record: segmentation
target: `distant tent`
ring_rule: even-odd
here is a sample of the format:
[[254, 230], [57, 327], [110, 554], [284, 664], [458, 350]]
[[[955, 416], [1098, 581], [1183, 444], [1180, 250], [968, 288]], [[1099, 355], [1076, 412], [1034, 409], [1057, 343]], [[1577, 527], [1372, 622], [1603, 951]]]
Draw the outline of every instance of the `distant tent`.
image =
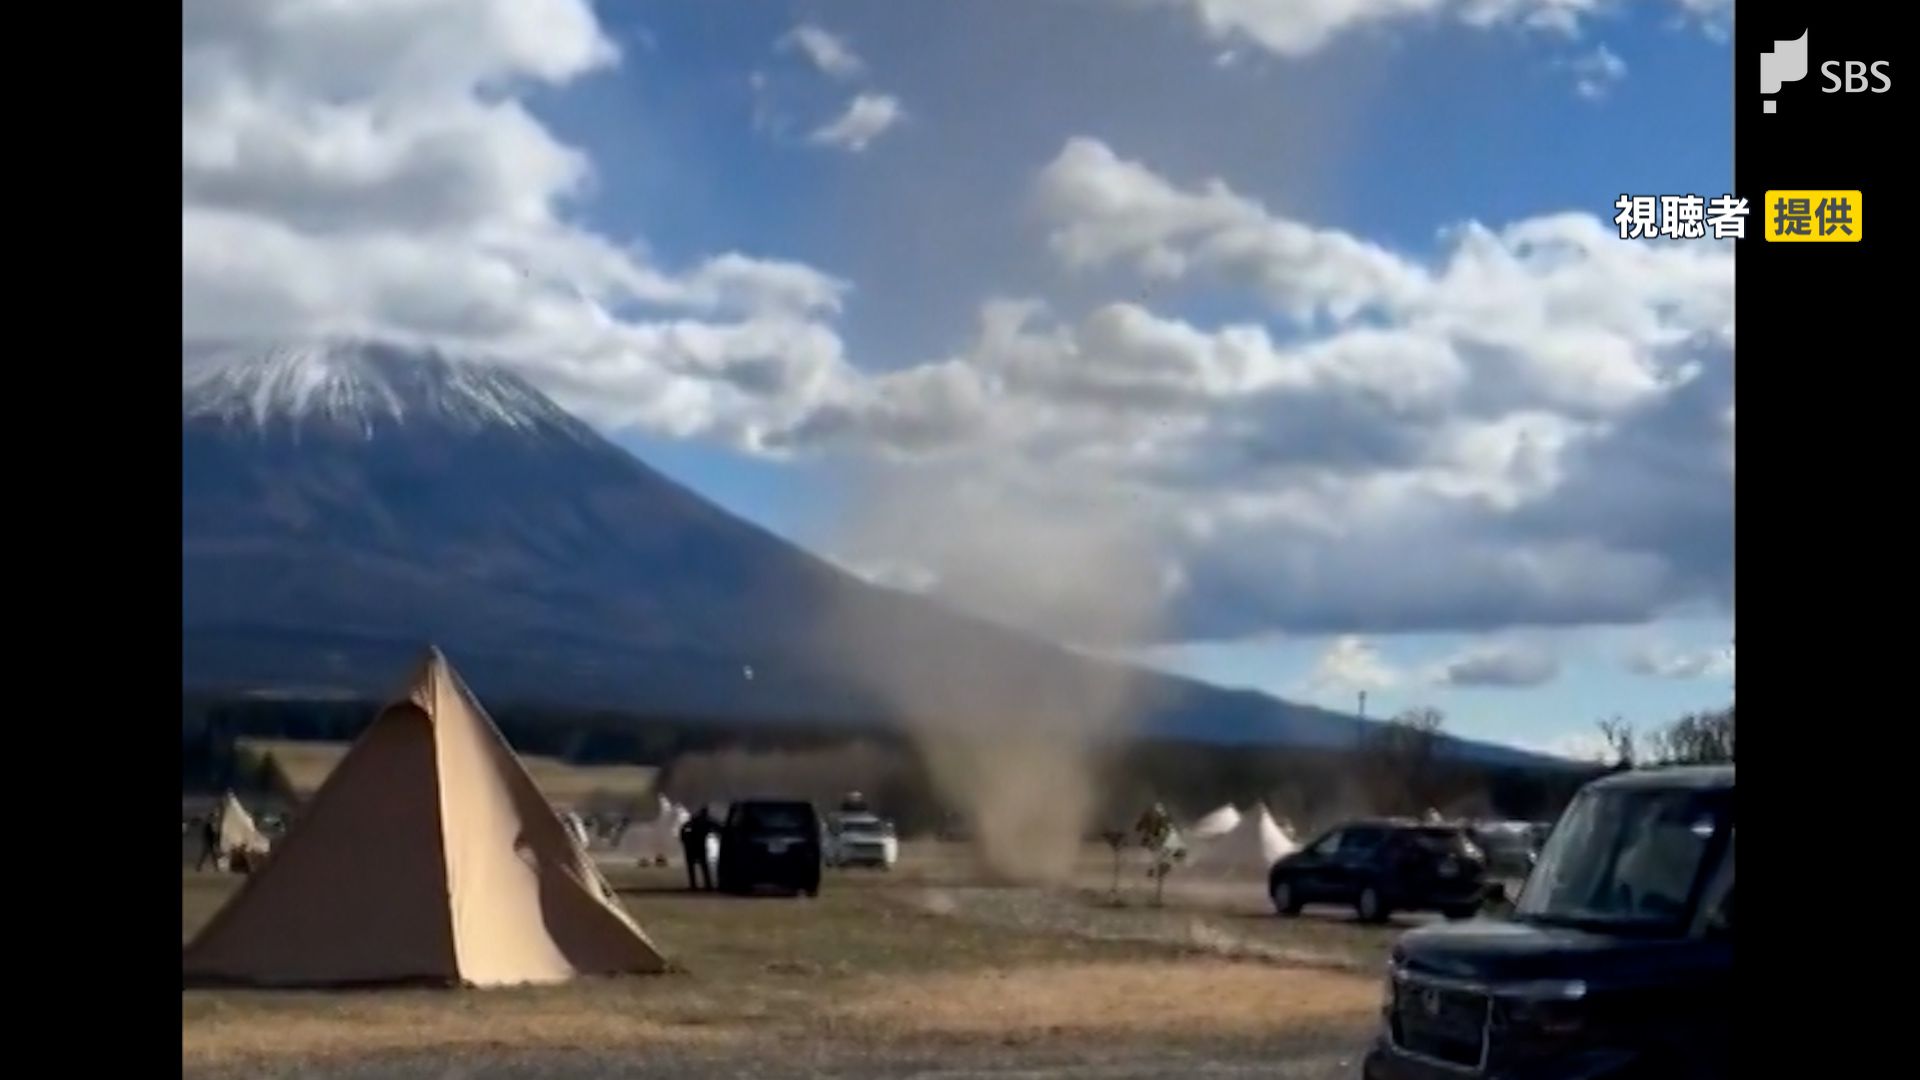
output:
[[1232, 804], [1225, 804], [1204, 816], [1189, 828], [1188, 833], [1195, 841], [1207, 841], [1224, 835], [1232, 831], [1241, 822], [1241, 814]]
[[1298, 845], [1277, 824], [1263, 802], [1250, 812], [1241, 816], [1231, 830], [1196, 846], [1188, 862], [1196, 868], [1226, 872], [1256, 872], [1264, 874], [1274, 862], [1295, 850]]
[[632, 858], [642, 863], [671, 863], [679, 852], [679, 830], [690, 817], [689, 813], [666, 797], [658, 797], [655, 817], [649, 821], [630, 823], [615, 840], [611, 853], [618, 858]]
[[230, 790], [224, 795], [218, 816], [218, 843], [216, 854], [221, 863], [228, 866], [244, 865], [251, 869], [270, 850], [270, 842], [249, 813]]
[[194, 981], [290, 986], [413, 983], [482, 986], [561, 982], [579, 975], [663, 971], [665, 960], [625, 911], [490, 720], [437, 648], [419, 666], [404, 696], [383, 710], [328, 777], [265, 866], [254, 874], [183, 952], [183, 975]]

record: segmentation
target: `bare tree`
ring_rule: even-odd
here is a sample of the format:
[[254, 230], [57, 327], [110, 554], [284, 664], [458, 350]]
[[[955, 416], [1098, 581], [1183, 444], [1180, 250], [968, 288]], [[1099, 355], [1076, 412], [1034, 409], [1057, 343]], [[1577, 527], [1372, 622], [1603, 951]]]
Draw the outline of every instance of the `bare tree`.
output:
[[1633, 768], [1638, 758], [1638, 738], [1634, 727], [1618, 715], [1612, 718], [1598, 721], [1596, 726], [1606, 743], [1612, 759], [1611, 764], [1621, 768]]
[[1442, 780], [1437, 751], [1445, 721], [1444, 714], [1436, 708], [1423, 706], [1405, 710], [1380, 726], [1370, 739], [1367, 770], [1370, 775], [1371, 799], [1381, 811], [1396, 813], [1422, 813], [1443, 801]]
[[1730, 704], [1725, 710], [1687, 714], [1655, 733], [1651, 740], [1656, 759], [1665, 764], [1713, 764], [1733, 762], [1735, 749], [1735, 710]]

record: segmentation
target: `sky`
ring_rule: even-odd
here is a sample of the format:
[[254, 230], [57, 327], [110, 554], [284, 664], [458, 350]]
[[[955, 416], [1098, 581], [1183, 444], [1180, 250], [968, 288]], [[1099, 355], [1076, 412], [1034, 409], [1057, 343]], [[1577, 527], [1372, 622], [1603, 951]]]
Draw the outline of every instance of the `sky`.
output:
[[1733, 260], [1730, 241], [1620, 239], [1612, 219], [1621, 193], [1722, 195], [1731, 185], [1729, 0], [961, 0], [908, 4], [884, 0], [367, 0], [207, 0], [183, 8], [183, 326], [188, 337], [269, 338], [346, 333], [419, 341], [509, 365], [649, 463], [708, 497], [878, 582], [918, 590], [1079, 646], [1238, 686], [1381, 716], [1432, 704], [1456, 733], [1565, 752], [1588, 753], [1601, 717], [1651, 725], [1732, 697]]

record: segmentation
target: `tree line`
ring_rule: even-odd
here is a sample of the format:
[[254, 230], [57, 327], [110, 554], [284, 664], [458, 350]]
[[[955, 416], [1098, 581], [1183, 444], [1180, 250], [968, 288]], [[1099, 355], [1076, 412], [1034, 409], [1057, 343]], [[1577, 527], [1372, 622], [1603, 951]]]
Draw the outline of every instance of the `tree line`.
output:
[[[1178, 818], [1191, 819], [1229, 801], [1244, 808], [1261, 801], [1297, 832], [1307, 834], [1354, 816], [1422, 814], [1431, 809], [1450, 816], [1551, 819], [1593, 771], [1492, 768], [1460, 760], [1438, 750], [1445, 718], [1435, 710], [1413, 710], [1351, 749], [1224, 747], [1169, 740], [1143, 740], [1098, 753], [1096, 828], [1128, 828], [1143, 806], [1162, 801]], [[722, 802], [749, 794], [784, 793], [826, 804], [850, 789], [862, 791], [907, 834], [965, 830], [965, 821], [939, 795], [921, 751], [899, 731], [826, 724], [745, 725], [706, 718], [638, 717], [508, 707], [493, 714], [505, 737], [519, 752], [586, 764], [627, 763], [660, 767], [663, 789], [682, 803]], [[233, 745], [245, 736], [344, 742], [359, 736], [378, 710], [372, 702], [188, 698], [182, 713], [183, 789], [253, 789], [266, 781]]]
[[1682, 765], [1734, 764], [1735, 759], [1735, 705], [1730, 703], [1723, 709], [1689, 713], [1667, 724], [1643, 731], [1617, 717], [1599, 721], [1596, 726], [1605, 742], [1611, 765], [1616, 768]]

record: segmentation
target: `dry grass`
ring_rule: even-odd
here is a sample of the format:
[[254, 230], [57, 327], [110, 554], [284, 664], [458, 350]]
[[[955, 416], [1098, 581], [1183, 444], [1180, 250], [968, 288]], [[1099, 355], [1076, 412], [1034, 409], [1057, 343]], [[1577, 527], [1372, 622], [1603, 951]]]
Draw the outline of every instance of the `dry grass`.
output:
[[[608, 874], [642, 927], [687, 970], [679, 975], [586, 981], [561, 987], [473, 992], [296, 993], [192, 991], [183, 993], [183, 1063], [196, 1068], [319, 1061], [390, 1051], [485, 1053], [502, 1048], [671, 1049], [754, 1061], [767, 1054], [866, 1055], [1020, 1045], [1027, 1054], [1075, 1045], [1102, 1047], [1287, 1037], [1316, 1028], [1361, 1031], [1371, 1023], [1379, 992], [1374, 974], [1302, 968], [1215, 947], [1195, 933], [1191, 911], [1108, 911], [1078, 892], [939, 884], [967, 881], [970, 864], [956, 851], [915, 848], [895, 873], [832, 873], [818, 900], [743, 900], [680, 892], [685, 879], [667, 871], [614, 869]], [[237, 885], [234, 877], [183, 874], [183, 940], [197, 930]], [[1244, 931], [1312, 938], [1315, 925], [1246, 919]], [[944, 909], [924, 899], [943, 892], [962, 898]], [[1125, 934], [1110, 932], [1103, 919], [1130, 919]], [[1327, 922], [1335, 934], [1355, 929]]]
[[1364, 1012], [1379, 1003], [1378, 982], [1350, 974], [1206, 959], [1144, 959], [1058, 964], [962, 972], [942, 972], [873, 978], [853, 996], [829, 1009], [834, 1016], [900, 1033], [993, 1036], [1026, 1033], [1164, 1038], [1185, 1035], [1267, 1037], [1298, 1027], [1314, 1028]]
[[584, 986], [556, 992], [510, 991], [485, 995], [461, 994], [273, 995], [267, 1000], [237, 994], [213, 1003], [189, 999], [183, 1013], [183, 1063], [202, 1064], [265, 1059], [323, 1060], [345, 1056], [427, 1048], [457, 1051], [501, 1047], [555, 1049], [586, 1046], [613, 1050], [645, 1047], [723, 1045], [741, 1032], [691, 1023], [684, 1017], [659, 1018], [631, 1010], [626, 995], [583, 992]]

